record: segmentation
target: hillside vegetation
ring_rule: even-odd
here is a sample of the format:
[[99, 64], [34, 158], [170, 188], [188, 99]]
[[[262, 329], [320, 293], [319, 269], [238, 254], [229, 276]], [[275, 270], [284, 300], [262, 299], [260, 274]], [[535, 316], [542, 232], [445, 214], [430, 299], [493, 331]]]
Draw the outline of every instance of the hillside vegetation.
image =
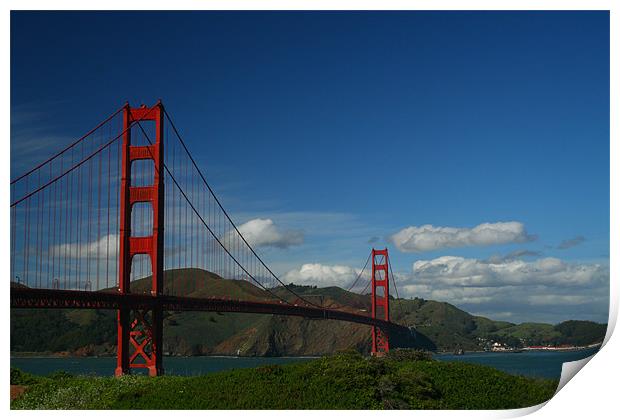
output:
[[[167, 312], [164, 323], [164, 354], [195, 355], [296, 356], [322, 355], [345, 349], [355, 349], [363, 353], [369, 353], [370, 326], [331, 320], [310, 320], [303, 318], [237, 313]], [[514, 324], [472, 315], [448, 303], [416, 298], [412, 299], [391, 299], [391, 317], [395, 322], [414, 328], [415, 336], [398, 342], [396, 346], [421, 348], [432, 351], [481, 350], [490, 339], [526, 345], [560, 344], [585, 345], [602, 341], [606, 331], [606, 325], [585, 321], [569, 321], [556, 325], [537, 323]], [[97, 355], [114, 354], [116, 341], [115, 312], [94, 310], [44, 310], [12, 309], [11, 314], [11, 352], [67, 352], [77, 355]], [[195, 297], [229, 297], [245, 300], [272, 300], [274, 295], [245, 281], [224, 279], [207, 271], [197, 269], [167, 270], [164, 277], [164, 293]], [[330, 307], [349, 307], [361, 312], [370, 310], [370, 297], [349, 292], [337, 287], [322, 288], [291, 285], [292, 290], [306, 299]], [[131, 287], [134, 293], [145, 293], [150, 289], [150, 277], [132, 282]], [[285, 299], [294, 302], [297, 298], [290, 293]], [[284, 289], [273, 290], [284, 297]]]
[[165, 376], [150, 378], [144, 376], [106, 377], [75, 377], [64, 374], [57, 374], [47, 378], [37, 377], [12, 369], [11, 384], [27, 386], [26, 392], [10, 404], [12, 409], [504, 409], [525, 407], [539, 404], [551, 398], [557, 386], [557, 381], [535, 379], [509, 375], [492, 368], [459, 362], [452, 363], [433, 361], [428, 357], [409, 357], [365, 358], [353, 351], [311, 361], [283, 366], [266, 366], [250, 369], [240, 369], [192, 377]]

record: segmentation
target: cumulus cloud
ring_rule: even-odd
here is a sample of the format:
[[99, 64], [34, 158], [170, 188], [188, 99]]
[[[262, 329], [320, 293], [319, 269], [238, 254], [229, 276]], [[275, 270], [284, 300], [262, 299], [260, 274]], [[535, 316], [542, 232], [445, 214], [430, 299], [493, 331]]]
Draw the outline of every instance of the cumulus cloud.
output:
[[[400, 296], [409, 298], [418, 297], [451, 303], [471, 313], [514, 322], [534, 321], [539, 322], [558, 322], [569, 319], [594, 319], [600, 322], [605, 322], [608, 307], [609, 287], [609, 266], [597, 264], [572, 263], [555, 258], [539, 258], [528, 262], [517, 258], [503, 259], [497, 262], [452, 256], [444, 256], [435, 259], [416, 261], [410, 271], [393, 273]], [[348, 266], [313, 263], [289, 271], [282, 277], [285, 281], [299, 284], [348, 287], [356, 278], [361, 269]], [[366, 284], [368, 279], [364, 276], [358, 283]]]
[[585, 241], [585, 237], [584, 237], [580, 235], [571, 239], [567, 239], [562, 241], [558, 246], [557, 248], [560, 249], [566, 249], [574, 247], [580, 244]]
[[299, 230], [286, 230], [279, 227], [270, 219], [255, 218], [239, 226], [238, 229], [244, 237], [252, 246], [261, 247], [272, 247], [285, 249], [291, 246], [303, 244], [304, 238], [303, 232]]
[[97, 240], [87, 243], [67, 243], [54, 246], [49, 252], [54, 255], [62, 257], [66, 256], [70, 258], [95, 258], [100, 259], [115, 258], [118, 246], [119, 236], [116, 234], [111, 234], [109, 235], [105, 235]]
[[510, 243], [520, 243], [535, 240], [534, 236], [528, 234], [523, 224], [515, 221], [509, 222], [484, 223], [472, 228], [445, 227], [429, 225], [415, 226], [408, 227], [392, 235], [390, 239], [401, 252], [423, 252], [446, 248], [451, 248], [471, 246], [483, 246]]
[[311, 285], [315, 285], [320, 287], [333, 286], [345, 287], [350, 285], [356, 278], [359, 274], [361, 270], [352, 267], [340, 265], [324, 265], [317, 263], [304, 264], [298, 269], [291, 270], [282, 277], [286, 282], [298, 284]]
[[528, 321], [557, 322], [568, 319], [585, 319], [595, 317], [599, 321], [604, 322], [608, 308], [609, 286], [609, 267], [604, 265], [571, 263], [555, 258], [542, 258], [532, 261], [524, 261], [519, 259], [481, 260], [450, 256], [444, 256], [435, 259], [416, 261], [409, 273], [396, 273], [396, 280], [402, 295], [411, 297], [415, 296], [452, 303], [470, 312], [491, 317], [499, 313], [510, 313], [511, 317], [499, 318], [517, 322]]
[[542, 255], [541, 251], [521, 250], [516, 250], [504, 255], [494, 255], [485, 260], [490, 263], [499, 263], [507, 261], [511, 261], [523, 257], [538, 257]]
[[598, 264], [571, 264], [556, 258], [544, 258], [529, 262], [521, 260], [511, 260], [500, 262], [494, 262], [450, 256], [444, 256], [432, 260], [424, 261], [416, 261], [413, 265], [413, 278], [418, 282], [429, 284], [466, 287], [492, 287], [534, 285], [575, 286], [585, 286], [599, 283], [606, 278], [607, 272]]

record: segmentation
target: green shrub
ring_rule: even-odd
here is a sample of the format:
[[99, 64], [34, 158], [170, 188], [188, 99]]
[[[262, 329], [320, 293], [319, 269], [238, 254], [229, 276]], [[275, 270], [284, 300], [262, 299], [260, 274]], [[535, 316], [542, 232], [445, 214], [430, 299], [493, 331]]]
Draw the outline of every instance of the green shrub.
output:
[[392, 360], [401, 362], [414, 361], [429, 361], [433, 360], [431, 353], [423, 350], [413, 349], [402, 349], [398, 348], [390, 351], [387, 355], [388, 358]]
[[58, 381], [69, 379], [74, 377], [74, 375], [70, 373], [63, 371], [57, 371], [47, 374], [47, 378]]
[[256, 368], [256, 372], [263, 375], [279, 375], [283, 373], [283, 370], [281, 366], [277, 365], [264, 365], [266, 366], [261, 366]]
[[[363, 356], [355, 352], [347, 351], [319, 359], [287, 365], [271, 365], [250, 369], [237, 369], [200, 376], [186, 377], [165, 376], [153, 378], [128, 375], [120, 378], [72, 376], [65, 373], [58, 373], [49, 378], [38, 378], [21, 397], [11, 402], [12, 409], [487, 409], [520, 408], [541, 403], [552, 397], [558, 381], [534, 379], [510, 375], [488, 367], [458, 362], [446, 362], [422, 360], [401, 361], [391, 357], [379, 358]], [[32, 376], [12, 369], [11, 382], [31, 381]], [[397, 358], [421, 357], [415, 353], [404, 352]]]
[[28, 385], [38, 383], [40, 379], [36, 376], [26, 372], [24, 372], [20, 369], [11, 367], [10, 370], [10, 385]]

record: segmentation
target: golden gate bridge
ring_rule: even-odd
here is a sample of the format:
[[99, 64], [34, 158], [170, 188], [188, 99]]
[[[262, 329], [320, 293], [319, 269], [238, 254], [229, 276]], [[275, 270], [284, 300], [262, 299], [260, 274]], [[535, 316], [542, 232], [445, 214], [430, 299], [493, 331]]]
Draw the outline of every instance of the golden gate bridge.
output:
[[[365, 265], [347, 291], [360, 291], [363, 296], [370, 287], [371, 316], [353, 307], [313, 301], [312, 297], [298, 293], [278, 278], [244, 237], [222, 205], [196, 163], [167, 110], [160, 101], [152, 107], [124, 105], [83, 136], [46, 160], [11, 181], [11, 308], [55, 308], [110, 309], [117, 311], [117, 376], [128, 374], [134, 369], [147, 369], [150, 376], [162, 374], [163, 319], [166, 311], [244, 312], [347, 321], [371, 326], [372, 354], [380, 355], [389, 352], [391, 336], [410, 333], [409, 329], [390, 321], [390, 280], [396, 289], [387, 249], [371, 251]], [[199, 285], [216, 279], [225, 280], [215, 295], [204, 296]], [[363, 276], [370, 260], [369, 278]]]

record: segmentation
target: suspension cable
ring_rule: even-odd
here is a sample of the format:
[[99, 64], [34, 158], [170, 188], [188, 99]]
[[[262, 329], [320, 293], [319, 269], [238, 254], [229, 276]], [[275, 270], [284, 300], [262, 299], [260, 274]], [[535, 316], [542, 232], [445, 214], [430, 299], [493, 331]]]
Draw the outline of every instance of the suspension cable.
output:
[[364, 295], [364, 294], [367, 290], [371, 284], [372, 280], [370, 278], [365, 287], [360, 294], [363, 295]]
[[[249, 249], [271, 276], [287, 290], [303, 301], [313, 306], [323, 308], [319, 305], [317, 305], [305, 299], [290, 289], [280, 280], [278, 276], [274, 274], [250, 245], [245, 238], [240, 232], [235, 224], [227, 212], [224, 208], [211, 187], [207, 182], [205, 177], [193, 158], [178, 131], [166, 109], [162, 104], [163, 109], [167, 119], [170, 123], [172, 128], [188, 156], [194, 167], [216, 202], [234, 229]], [[168, 170], [165, 164], [164, 162], [164, 167]], [[147, 135], [147, 139], [150, 141]]]
[[391, 277], [392, 281], [396, 294], [397, 300], [399, 307], [400, 312], [402, 312], [402, 308], [399, 295], [397, 285], [396, 287], [395, 277], [392, 269], [391, 260], [392, 259], [388, 258], [388, 264]]
[[370, 259], [372, 253], [369, 253], [369, 254], [362, 270], [358, 275], [356, 279], [352, 284], [352, 285], [346, 290], [350, 292], [359, 280], [361, 277], [367, 266]]
[[[235, 263], [257, 284], [263, 289], [275, 297], [279, 300], [283, 300], [288, 303], [291, 304], [288, 300], [276, 294], [271, 290], [262, 285], [252, 274], [248, 272], [246, 268], [242, 266], [235, 256], [229, 251], [211, 229], [197, 210], [187, 195], [165, 163], [163, 165], [165, 170], [181, 193], [192, 210], [200, 220], [202, 224], [206, 227], [213, 237]], [[297, 297], [302, 301], [310, 305], [320, 308], [323, 308], [305, 299], [284, 285], [261, 260], [262, 265], [274, 276], [274, 278], [283, 285], [286, 290]], [[244, 241], [250, 250], [254, 251], [245, 240], [230, 218], [225, 212], [218, 200], [218, 203], [226, 215], [228, 219], [239, 235]], [[138, 120], [137, 122], [138, 126], [151, 146], [153, 144], [150, 138]], [[210, 188], [209, 190], [217, 202], [217, 199]], [[161, 174], [161, 168], [156, 168], [156, 170]], [[189, 158], [194, 162], [192, 158], [188, 151]], [[254, 252], [254, 256], [258, 257]]]
[[[358, 282], [366, 268], [370, 259], [372, 252], [368, 254], [368, 256], [363, 268], [358, 275], [356, 279], [349, 288], [346, 289], [347, 292], [350, 292], [357, 282]], [[346, 308], [346, 306], [340, 305], [330, 305], [329, 308], [332, 309], [339, 309]], [[365, 291], [370, 283], [370, 279], [364, 290]], [[363, 291], [361, 294], [363, 295]]]
[[25, 173], [11, 181], [10, 184], [12, 185], [35, 171], [58, 157], [68, 150], [82, 141], [100, 128], [121, 112], [126, 105], [124, 105], [117, 110], [94, 128], [78, 139], [54, 155]]
[[[73, 171], [78, 168], [91, 159], [99, 153], [107, 148], [115, 142], [124, 135], [127, 131], [131, 129], [133, 125], [137, 123], [139, 124], [139, 120], [134, 120], [130, 125], [114, 138], [112, 139], [84, 158], [76, 164], [38, 188], [27, 194], [21, 198], [10, 204], [10, 207], [13, 207], [27, 199], [36, 194], [48, 186], [54, 183], [69, 173]], [[141, 117], [146, 118], [148, 113]]]

